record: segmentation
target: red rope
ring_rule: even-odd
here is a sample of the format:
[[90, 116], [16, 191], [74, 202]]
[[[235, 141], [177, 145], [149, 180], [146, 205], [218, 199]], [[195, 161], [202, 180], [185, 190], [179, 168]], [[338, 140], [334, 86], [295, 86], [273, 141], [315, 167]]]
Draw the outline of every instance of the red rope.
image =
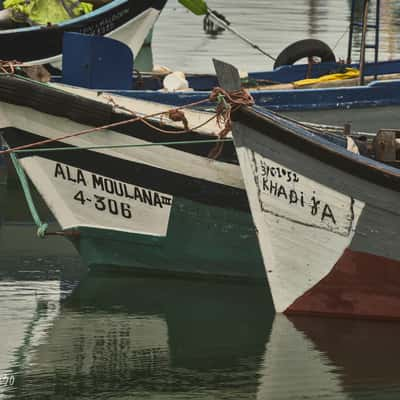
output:
[[[141, 121], [152, 128], [160, 132], [170, 134], [180, 134], [189, 132], [199, 128], [205, 125], [216, 117], [218, 126], [222, 128], [217, 136], [222, 139], [228, 134], [231, 129], [231, 113], [241, 107], [254, 104], [254, 100], [248, 92], [243, 89], [232, 92], [228, 92], [221, 88], [215, 87], [207, 99], [202, 100], [188, 104], [184, 106], [165, 111], [155, 113], [140, 117], [136, 116], [130, 119], [87, 129], [52, 139], [48, 139], [0, 151], [0, 155], [11, 153], [15, 151], [37, 147], [42, 145], [60, 141], [74, 137], [135, 122]], [[187, 120], [184, 114], [181, 110], [187, 108], [193, 107], [211, 101], [217, 101], [216, 113], [207, 120], [194, 128], [189, 128]], [[169, 131], [163, 130], [155, 126], [146, 119], [164, 115], [168, 115], [170, 119], [177, 121], [178, 120], [182, 121], [185, 129], [180, 131]], [[217, 158], [222, 150], [223, 142], [221, 142], [209, 153], [213, 158]], [[132, 110], [124, 109], [134, 114]], [[117, 105], [115, 105], [120, 108], [124, 108]]]
[[23, 66], [23, 63], [16, 60], [9, 60], [11, 61], [4, 60], [0, 60], [0, 71], [4, 73], [9, 73], [14, 74], [17, 67], [22, 66]]
[[[218, 126], [222, 128], [218, 135], [220, 139], [225, 137], [231, 130], [231, 113], [237, 111], [241, 106], [252, 106], [255, 102], [252, 96], [244, 89], [229, 92], [219, 87], [214, 88], [209, 97], [211, 101], [217, 101], [218, 103], [216, 109], [217, 122]], [[224, 142], [220, 142], [215, 145], [208, 155], [210, 158], [217, 159], [223, 150]], [[219, 99], [225, 99], [222, 101]]]

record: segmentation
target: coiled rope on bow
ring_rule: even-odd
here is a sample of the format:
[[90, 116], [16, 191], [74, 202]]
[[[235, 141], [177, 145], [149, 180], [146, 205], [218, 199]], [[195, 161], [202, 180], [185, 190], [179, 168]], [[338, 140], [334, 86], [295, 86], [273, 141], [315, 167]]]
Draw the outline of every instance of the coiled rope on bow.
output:
[[[219, 127], [223, 129], [217, 134], [220, 139], [225, 138], [232, 128], [232, 113], [236, 111], [243, 106], [250, 106], [256, 103], [249, 92], [244, 89], [229, 92], [220, 87], [216, 87], [212, 91], [209, 97], [210, 101], [217, 102], [216, 111], [216, 120]], [[214, 159], [218, 158], [222, 151], [224, 143], [221, 142], [216, 144], [209, 154], [209, 157]]]
[[255, 102], [252, 96], [244, 89], [229, 92], [220, 87], [215, 87], [212, 91], [209, 97], [210, 101], [217, 102], [216, 111], [217, 125], [224, 128], [219, 132], [218, 136], [221, 138], [225, 137], [231, 130], [231, 114], [241, 107], [244, 106], [252, 106]]

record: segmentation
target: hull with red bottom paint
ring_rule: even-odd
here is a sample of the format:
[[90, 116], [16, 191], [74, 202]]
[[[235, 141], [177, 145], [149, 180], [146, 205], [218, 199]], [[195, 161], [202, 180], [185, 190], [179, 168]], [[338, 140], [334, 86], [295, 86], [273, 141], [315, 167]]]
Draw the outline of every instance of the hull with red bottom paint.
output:
[[[400, 170], [347, 150], [346, 140], [312, 130], [267, 110], [255, 107], [240, 107], [233, 115], [233, 135], [253, 218], [256, 228], [276, 312], [312, 314], [363, 318], [400, 319], [400, 247], [398, 243], [400, 232]], [[240, 83], [238, 73], [233, 67], [214, 60], [220, 82], [226, 90], [238, 90]]]

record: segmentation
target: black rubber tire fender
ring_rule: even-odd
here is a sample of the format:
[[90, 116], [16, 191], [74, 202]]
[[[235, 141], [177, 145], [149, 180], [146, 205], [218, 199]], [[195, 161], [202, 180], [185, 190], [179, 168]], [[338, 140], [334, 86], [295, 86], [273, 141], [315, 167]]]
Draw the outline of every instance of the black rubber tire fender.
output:
[[315, 56], [321, 58], [321, 62], [335, 62], [336, 60], [335, 56], [331, 48], [327, 44], [320, 40], [316, 39], [302, 39], [304, 40], [297, 41], [286, 47], [278, 56], [274, 64], [274, 69], [275, 69], [283, 65], [291, 65], [302, 58]]

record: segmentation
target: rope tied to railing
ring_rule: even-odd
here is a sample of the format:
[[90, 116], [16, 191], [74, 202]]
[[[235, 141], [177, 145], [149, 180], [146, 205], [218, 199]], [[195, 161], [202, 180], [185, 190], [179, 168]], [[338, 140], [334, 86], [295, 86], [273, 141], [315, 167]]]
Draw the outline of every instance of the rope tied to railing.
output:
[[[109, 101], [113, 103], [114, 107], [122, 109], [131, 113], [133, 118], [83, 130], [57, 137], [45, 139], [40, 141], [19, 146], [0, 151], [0, 155], [13, 153], [18, 150], [29, 149], [83, 135], [104, 130], [131, 123], [141, 121], [153, 129], [158, 132], [169, 134], [180, 134], [194, 132], [214, 119], [216, 119], [218, 125], [221, 129], [215, 136], [222, 140], [231, 130], [231, 114], [242, 106], [246, 106], [254, 104], [254, 99], [245, 89], [229, 92], [219, 87], [215, 87], [208, 98], [179, 107], [164, 111], [154, 113], [143, 116], [138, 116], [135, 112], [117, 104], [111, 96]], [[189, 123], [182, 109], [194, 107], [208, 102], [217, 102], [216, 112], [209, 118], [195, 127], [190, 128]], [[156, 126], [147, 119], [157, 117], [166, 116], [173, 121], [182, 121], [185, 129], [176, 131], [162, 129]], [[217, 158], [221, 152], [223, 143], [221, 141], [210, 153], [208, 157]]]
[[45, 237], [48, 226], [48, 223], [42, 222], [38, 212], [35, 205], [32, 195], [30, 191], [28, 180], [25, 174], [24, 170], [15, 154], [10, 154], [11, 159], [16, 171], [22, 187], [27, 203], [33, 219], [37, 227], [37, 236], [41, 238]]
[[[210, 101], [217, 102], [216, 111], [216, 119], [218, 126], [222, 128], [218, 135], [219, 139], [225, 138], [232, 128], [232, 113], [236, 111], [243, 106], [250, 106], [256, 103], [254, 99], [248, 91], [244, 89], [229, 92], [220, 87], [216, 87], [212, 91], [209, 97]], [[218, 158], [222, 151], [224, 143], [221, 142], [216, 144], [209, 154], [209, 157], [214, 159]]]
[[[127, 110], [133, 114], [133, 118], [125, 121], [120, 121], [99, 127], [95, 127], [56, 138], [52, 139], [48, 139], [0, 151], [0, 155], [9, 153], [21, 183], [27, 203], [34, 221], [37, 226], [37, 235], [41, 238], [53, 234], [61, 234], [65, 236], [76, 236], [77, 232], [47, 232], [48, 224], [42, 221], [35, 206], [24, 170], [19, 161], [15, 153], [26, 151], [29, 149], [36, 148], [41, 145], [51, 143], [92, 132], [94, 132], [137, 121], [141, 121], [151, 126], [153, 126], [146, 118], [166, 115], [173, 121], [181, 121], [186, 129], [180, 133], [193, 131], [196, 128], [190, 128], [188, 121], [182, 109], [187, 108], [196, 104], [212, 101], [217, 103], [215, 114], [205, 122], [202, 123], [198, 126], [203, 126], [216, 117], [217, 125], [222, 128], [216, 137], [218, 141], [208, 156], [215, 159], [221, 154], [226, 136], [231, 129], [231, 113], [243, 106], [248, 106], [254, 104], [254, 100], [250, 94], [243, 89], [232, 92], [228, 92], [220, 87], [215, 88], [207, 99], [182, 107], [176, 108], [142, 117], [138, 117], [133, 111]], [[60, 148], [56, 149], [42, 149], [47, 151], [64, 150]], [[161, 128], [154, 127], [157, 131], [164, 132]], [[118, 106], [112, 99], [116, 108]], [[203, 143], [206, 141], [202, 140], [198, 143]], [[169, 145], [169, 143], [164, 143], [164, 145]], [[111, 145], [108, 147], [117, 147]]]
[[244, 89], [229, 92], [220, 87], [215, 87], [212, 91], [209, 97], [210, 101], [217, 103], [216, 110], [216, 116], [218, 125], [223, 128], [218, 135], [221, 138], [225, 137], [231, 130], [231, 114], [241, 107], [244, 106], [250, 106], [255, 103], [253, 97]]

